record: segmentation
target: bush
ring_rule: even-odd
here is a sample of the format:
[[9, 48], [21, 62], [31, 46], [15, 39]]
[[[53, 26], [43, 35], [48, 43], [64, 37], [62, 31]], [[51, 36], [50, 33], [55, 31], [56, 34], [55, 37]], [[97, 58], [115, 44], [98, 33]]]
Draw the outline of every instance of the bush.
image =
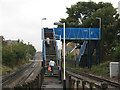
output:
[[115, 49], [115, 51], [113, 53], [113, 57], [118, 61], [120, 61], [120, 45], [118, 45]]
[[[11, 50], [11, 46], [9, 45], [3, 46], [2, 49], [2, 62], [4, 65], [12, 67], [19, 64], [19, 62], [22, 62], [26, 60], [26, 59], [29, 60], [27, 59], [32, 57], [33, 56], [34, 56], [36, 51], [34, 47], [31, 45], [27, 46], [29, 45], [23, 44], [23, 42], [19, 42], [21, 43], [13, 44], [12, 45], [12, 53]], [[28, 56], [32, 56], [31, 57], [26, 57]], [[28, 48], [29, 47], [29, 50]]]
[[69, 53], [67, 57], [69, 59], [73, 59], [75, 55], [73, 53]]

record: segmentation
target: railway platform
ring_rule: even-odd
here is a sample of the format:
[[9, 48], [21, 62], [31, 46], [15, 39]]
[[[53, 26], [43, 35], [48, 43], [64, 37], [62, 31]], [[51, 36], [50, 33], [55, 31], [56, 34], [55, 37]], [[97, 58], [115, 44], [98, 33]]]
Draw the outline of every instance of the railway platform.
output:
[[48, 90], [48, 89], [52, 90], [57, 89], [62, 90], [63, 88], [61, 81], [59, 81], [59, 79], [58, 75], [52, 75], [54, 76], [50, 75], [52, 76], [48, 75], [50, 76], [46, 75], [45, 75], [43, 83], [41, 87], [42, 90]]

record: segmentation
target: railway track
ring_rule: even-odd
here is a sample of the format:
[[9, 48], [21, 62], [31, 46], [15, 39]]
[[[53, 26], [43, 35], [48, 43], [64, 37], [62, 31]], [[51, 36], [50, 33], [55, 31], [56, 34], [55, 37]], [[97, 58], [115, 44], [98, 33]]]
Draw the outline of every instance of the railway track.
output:
[[35, 63], [32, 67], [33, 69], [21, 80], [18, 85], [20, 85], [20, 86], [24, 85], [27, 79], [29, 79], [29, 78], [37, 68], [38, 68], [36, 64]]
[[34, 64], [34, 62], [31, 62], [30, 64], [26, 66], [15, 72], [10, 75], [2, 80], [2, 86], [3, 88], [7, 86], [12, 82], [14, 82], [14, 80], [15, 80], [23, 74], [23, 72], [24, 72]]
[[[66, 71], [68, 71], [70, 75], [78, 79], [84, 80], [84, 79], [88, 80], [86, 81], [89, 82], [89, 80], [96, 83], [99, 83], [99, 84], [95, 84], [95, 87], [100, 89], [100, 82], [101, 83], [104, 82], [108, 84], [108, 88], [116, 88], [120, 89], [120, 84], [115, 82], [110, 81], [105, 79], [94, 76], [81, 72], [77, 70], [69, 69], [71, 68], [66, 68]], [[78, 76], [83, 76], [81, 78]]]

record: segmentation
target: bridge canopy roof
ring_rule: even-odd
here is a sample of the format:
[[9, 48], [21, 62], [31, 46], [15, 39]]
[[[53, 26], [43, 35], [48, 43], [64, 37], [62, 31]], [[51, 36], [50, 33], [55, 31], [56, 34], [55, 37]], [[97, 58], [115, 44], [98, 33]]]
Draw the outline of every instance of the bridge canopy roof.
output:
[[[79, 39], [84, 40], [100, 40], [100, 28], [65, 28], [65, 39], [68, 40], [75, 40]], [[61, 39], [63, 39], [63, 34], [64, 36], [63, 32], [63, 28], [54, 28], [55, 35], [56, 35], [61, 35]], [[57, 38], [55, 39], [59, 39], [59, 37], [58, 36], [54, 36]]]

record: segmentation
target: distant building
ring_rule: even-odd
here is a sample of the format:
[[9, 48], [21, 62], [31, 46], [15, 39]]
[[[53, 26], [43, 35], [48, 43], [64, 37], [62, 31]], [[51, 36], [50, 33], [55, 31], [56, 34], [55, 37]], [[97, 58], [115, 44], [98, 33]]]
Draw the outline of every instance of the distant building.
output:
[[2, 36], [0, 36], [0, 41], [4, 47], [6, 45], [16, 44], [20, 42], [19, 38], [18, 40], [4, 40], [6, 39]]
[[0, 47], [2, 44], [3, 40], [3, 36], [0, 36]]
[[[120, 16], [120, 0], [118, 3], [118, 12]], [[119, 16], [119, 18], [120, 18], [120, 17]]]
[[6, 41], [7, 45], [16, 44], [18, 43], [18, 40], [6, 40], [5, 43]]
[[0, 38], [3, 42], [4, 37], [3, 39], [3, 36], [0, 36]]

